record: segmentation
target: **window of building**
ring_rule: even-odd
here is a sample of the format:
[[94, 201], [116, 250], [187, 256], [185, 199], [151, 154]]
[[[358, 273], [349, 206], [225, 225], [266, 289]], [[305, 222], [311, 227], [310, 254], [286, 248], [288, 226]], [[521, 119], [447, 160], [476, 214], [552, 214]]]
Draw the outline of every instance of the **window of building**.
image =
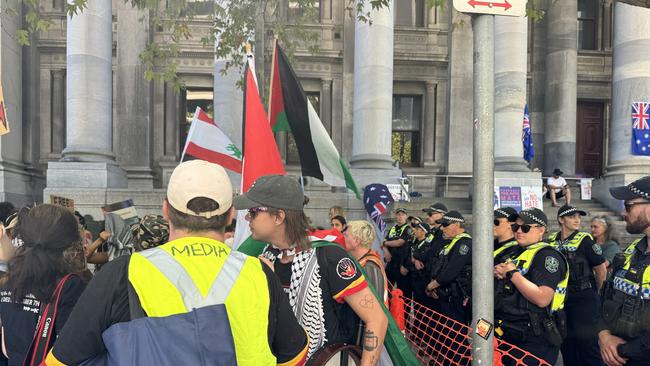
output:
[[392, 130], [391, 153], [393, 160], [399, 161], [401, 166], [419, 166], [421, 160], [420, 137], [420, 131], [422, 123], [423, 112], [422, 95], [393, 95]]
[[594, 50], [598, 49], [597, 41], [598, 29], [598, 8], [600, 1], [596, 0], [578, 0], [578, 48], [586, 50]]
[[182, 153], [184, 149], [190, 127], [192, 122], [196, 107], [200, 107], [202, 109], [211, 117], [213, 116], [213, 90], [197, 89], [187, 89], [185, 92], [185, 102], [183, 106], [184, 108], [184, 118], [181, 116], [180, 137], [179, 139], [180, 147], [179, 151]]
[[320, 0], [316, 0], [312, 2], [312, 7], [309, 8], [301, 7], [298, 1], [293, 1], [289, 0], [288, 3], [288, 11], [287, 16], [289, 21], [294, 22], [299, 21], [303, 22], [320, 23]]
[[[181, 13], [181, 17], [206, 18], [210, 17], [214, 12], [214, 0], [186, 0], [186, 5]], [[169, 5], [169, 0], [168, 1], [168, 7]]]
[[425, 24], [426, 0], [402, 0], [394, 2], [395, 20], [395, 26], [418, 27], [424, 27]]
[[[291, 133], [287, 133], [286, 156], [286, 163], [291, 164], [300, 165], [300, 160], [299, 153], [293, 136]], [[313, 107], [320, 117], [320, 92], [306, 92], [308, 98], [312, 104]]]

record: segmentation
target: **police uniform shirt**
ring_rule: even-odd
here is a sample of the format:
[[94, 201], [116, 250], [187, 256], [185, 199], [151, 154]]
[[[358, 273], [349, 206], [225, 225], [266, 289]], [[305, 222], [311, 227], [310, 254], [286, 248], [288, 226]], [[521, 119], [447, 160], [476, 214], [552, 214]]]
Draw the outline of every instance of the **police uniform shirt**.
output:
[[[394, 237], [390, 235], [392, 230], [389, 230], [386, 236], [386, 241], [391, 241], [401, 239], [405, 241], [404, 245], [400, 247], [388, 247], [389, 252], [392, 256], [391, 262], [388, 262], [388, 267], [397, 267], [402, 264], [405, 258], [408, 254], [408, 244], [411, 239], [413, 235], [410, 225], [407, 223], [401, 226], [395, 225], [395, 232]], [[400, 235], [400, 232], [403, 227], [404, 229]]]
[[[0, 320], [4, 333], [4, 342], [9, 358], [8, 366], [22, 366], [24, 360], [34, 337], [34, 333], [39, 320], [40, 308], [44, 305], [32, 295], [27, 296], [19, 302], [13, 302], [11, 290], [4, 288], [0, 292]], [[86, 286], [85, 282], [78, 276], [71, 276], [64, 285], [61, 294], [61, 299], [57, 308], [56, 320], [54, 326], [54, 335], [59, 335], [76, 303]]]
[[[626, 343], [619, 345], [618, 350], [619, 355], [630, 360], [625, 365], [646, 365], [650, 364], [650, 329], [646, 329], [646, 331], [642, 332], [638, 337], [630, 339], [626, 339]], [[647, 252], [648, 244], [647, 236], [637, 243], [634, 253], [632, 254], [630, 268], [637, 266], [641, 262], [650, 262], [650, 252]], [[604, 330], [609, 328], [601, 318], [599, 330], [598, 331]], [[650, 311], [650, 309], [646, 308], [642, 311]], [[620, 337], [622, 335], [612, 334]]]
[[[494, 264], [496, 265], [501, 263], [505, 263], [509, 259], [514, 261], [525, 249], [519, 245], [514, 245], [502, 250], [494, 259]], [[503, 245], [508, 243], [513, 240], [509, 240], [504, 242], [501, 242], [499, 248], [503, 247]]]
[[515, 239], [513, 236], [513, 238], [500, 242], [495, 237], [494, 242], [494, 249], [495, 251], [499, 249], [505, 245], [516, 240]]
[[[602, 254], [602, 247], [595, 242], [590, 236], [585, 236], [582, 240], [577, 250], [576, 254], [581, 254], [587, 261], [590, 267], [593, 268], [600, 265], [606, 261]], [[574, 231], [570, 236], [565, 239], [560, 240], [561, 233], [558, 233], [556, 244], [563, 245], [569, 243], [580, 231]], [[576, 280], [570, 275], [569, 281], [569, 285], [573, 284]]]
[[438, 275], [434, 279], [439, 283], [441, 287], [447, 287], [459, 277], [464, 269], [471, 264], [472, 255], [471, 250], [472, 242], [470, 238], [461, 238], [456, 242], [454, 246], [447, 255], [447, 262]]
[[546, 286], [555, 290], [560, 282], [565, 278], [566, 272], [568, 269], [563, 255], [554, 249], [545, 248], [540, 250], [536, 254], [526, 275], [526, 278], [538, 286]]
[[[78, 302], [58, 339], [53, 351], [54, 355], [58, 360], [67, 365], [76, 365], [83, 361], [107, 352], [101, 336], [104, 331], [114, 324], [131, 320], [128, 286], [132, 288], [128, 279], [128, 272], [130, 256], [121, 256], [103, 266], [88, 285]], [[306, 338], [303, 331], [297, 323], [276, 275], [266, 265], [262, 265], [268, 284], [270, 301], [269, 314], [268, 335], [270, 348], [276, 357], [278, 363], [290, 361], [306, 347]], [[303, 334], [301, 338], [292, 337], [296, 334]], [[164, 337], [165, 333], [159, 336]]]

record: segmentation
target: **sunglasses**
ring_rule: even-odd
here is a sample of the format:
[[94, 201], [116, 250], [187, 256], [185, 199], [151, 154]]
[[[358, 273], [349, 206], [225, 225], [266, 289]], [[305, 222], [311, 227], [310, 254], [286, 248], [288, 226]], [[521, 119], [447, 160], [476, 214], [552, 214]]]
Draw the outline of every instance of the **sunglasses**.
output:
[[442, 227], [447, 227], [453, 224], [452, 222], [444, 222], [440, 224]]
[[257, 215], [258, 213], [263, 212], [267, 212], [270, 210], [266, 207], [256, 207], [248, 209], [248, 216], [252, 219], [254, 219]]
[[494, 222], [494, 226], [500, 226], [501, 222], [497, 219], [494, 219], [493, 224]]
[[650, 202], [646, 201], [642, 201], [640, 202], [626, 202], [624, 203], [625, 211], [629, 213], [633, 207], [633, 206], [637, 205], [650, 204]]
[[512, 224], [511, 227], [513, 232], [517, 232], [520, 228], [523, 233], [527, 233], [530, 232], [531, 228], [534, 227], [541, 227], [538, 225], [530, 225], [526, 224], [522, 225], [516, 224]]

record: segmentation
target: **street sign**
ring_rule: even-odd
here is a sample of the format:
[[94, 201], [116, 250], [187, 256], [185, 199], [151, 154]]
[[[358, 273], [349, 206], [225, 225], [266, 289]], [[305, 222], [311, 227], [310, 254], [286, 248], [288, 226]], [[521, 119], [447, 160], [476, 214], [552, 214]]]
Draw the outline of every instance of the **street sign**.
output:
[[453, 6], [458, 12], [496, 15], [513, 16], [520, 17], [525, 15], [526, 11], [526, 6], [527, 0], [495, 0], [491, 1], [481, 0], [453, 0]]

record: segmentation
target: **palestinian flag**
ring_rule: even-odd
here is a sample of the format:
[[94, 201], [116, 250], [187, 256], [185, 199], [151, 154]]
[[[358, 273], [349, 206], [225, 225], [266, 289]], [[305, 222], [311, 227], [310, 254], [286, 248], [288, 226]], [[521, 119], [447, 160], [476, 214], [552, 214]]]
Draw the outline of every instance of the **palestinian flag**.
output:
[[345, 162], [341, 157], [316, 112], [307, 97], [294, 71], [288, 61], [287, 57], [278, 44], [276, 39], [273, 55], [269, 107], [269, 120], [275, 131], [287, 130], [291, 131], [297, 147], [301, 163], [302, 175], [316, 178], [332, 186], [345, 186], [355, 193], [360, 200], [360, 194]]
[[[248, 191], [253, 183], [261, 176], [272, 174], [286, 174], [277, 145], [258, 92], [258, 87], [254, 72], [254, 65], [249, 61], [245, 70], [243, 128], [243, 163], [241, 192], [244, 193]], [[233, 248], [246, 254], [255, 256], [263, 250], [266, 244], [252, 240], [250, 229], [245, 218], [247, 210], [238, 210], [236, 230]]]

